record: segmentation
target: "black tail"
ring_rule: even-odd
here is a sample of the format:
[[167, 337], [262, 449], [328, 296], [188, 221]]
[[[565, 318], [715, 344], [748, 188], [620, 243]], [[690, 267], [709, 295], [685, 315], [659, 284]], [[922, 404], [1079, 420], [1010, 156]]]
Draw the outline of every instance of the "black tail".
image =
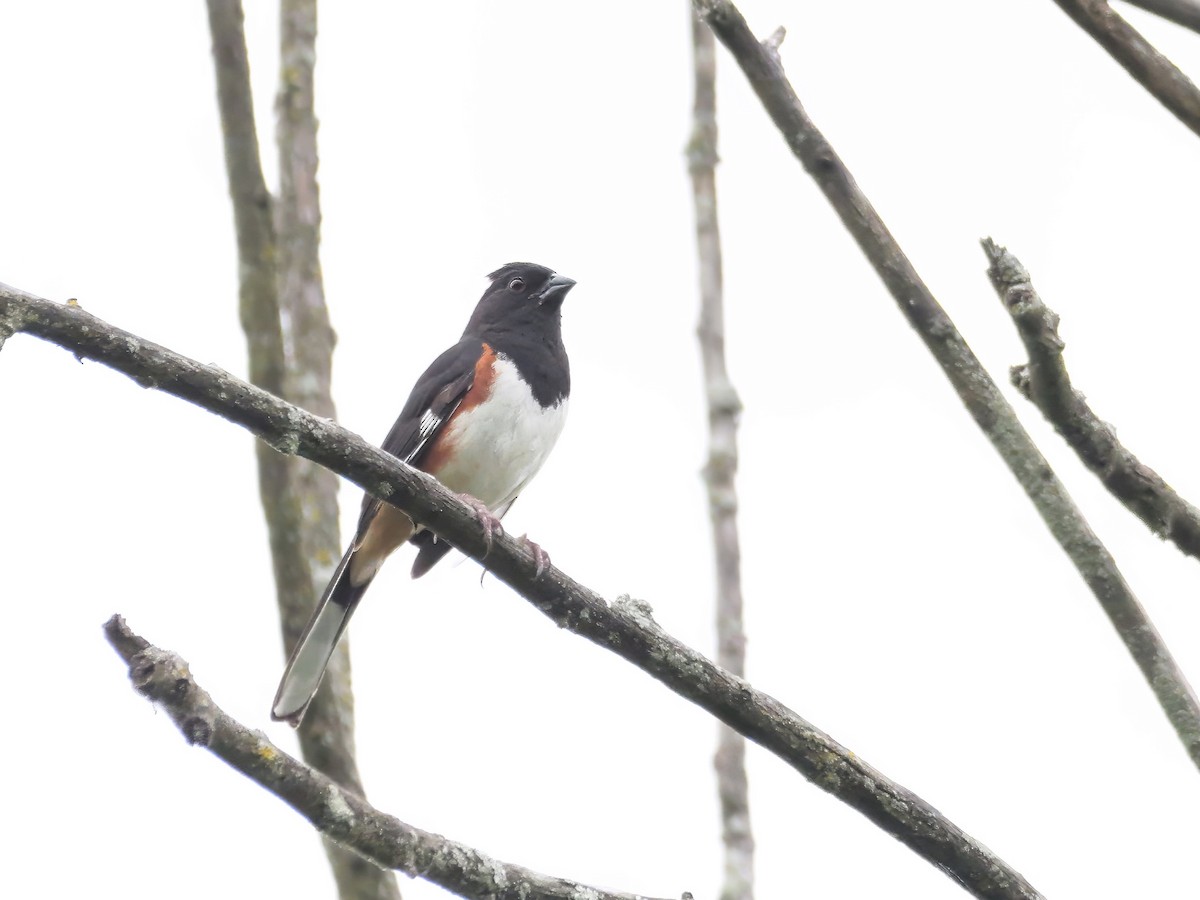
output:
[[412, 566], [411, 576], [415, 579], [424, 575], [453, 548], [448, 542], [437, 537], [432, 531], [423, 530], [416, 533], [409, 541], [420, 548]]
[[320, 685], [330, 658], [339, 639], [372, 579], [358, 585], [351, 584], [349, 565], [354, 551], [352, 547], [346, 551], [289, 659], [276, 694], [271, 713], [273, 720], [286, 721], [294, 727], [298, 726], [307, 708]]

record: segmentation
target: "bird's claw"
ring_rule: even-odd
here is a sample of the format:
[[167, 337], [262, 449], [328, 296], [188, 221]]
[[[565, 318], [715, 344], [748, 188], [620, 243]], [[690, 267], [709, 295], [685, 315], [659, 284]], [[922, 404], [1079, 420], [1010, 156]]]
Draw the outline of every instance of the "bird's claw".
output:
[[476, 498], [466, 493], [456, 495], [472, 509], [484, 532], [485, 558], [491, 551], [495, 534], [503, 530], [499, 519], [491, 511], [488, 507]]
[[549, 554], [539, 545], [530, 539], [526, 535], [522, 535], [519, 540], [525, 545], [535, 560], [535, 580], [540, 579], [546, 570], [550, 567], [551, 563]]

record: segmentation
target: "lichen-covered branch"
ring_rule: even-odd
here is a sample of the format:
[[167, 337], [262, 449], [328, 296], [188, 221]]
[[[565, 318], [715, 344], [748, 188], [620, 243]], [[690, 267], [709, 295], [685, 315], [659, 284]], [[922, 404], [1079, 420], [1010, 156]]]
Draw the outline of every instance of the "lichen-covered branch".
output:
[[121, 616], [115, 614], [104, 626], [108, 640], [128, 666], [133, 688], [166, 711], [190, 745], [199, 745], [292, 807], [329, 839], [382, 867], [395, 869], [439, 885], [463, 897], [482, 900], [647, 900], [635, 894], [608, 891], [536, 872], [495, 859], [471, 847], [405, 823], [372, 807], [358, 795], [285, 753], [262, 734], [231, 718], [194, 679], [187, 663], [176, 654], [158, 648], [130, 630]]
[[[697, 331], [701, 352], [709, 428], [709, 453], [704, 475], [707, 488], [716, 566], [716, 610], [717, 664], [738, 677], [745, 676], [745, 644], [740, 546], [737, 519], [737, 428], [741, 405], [726, 368], [722, 260], [716, 189], [717, 138], [715, 41], [709, 28], [690, 15], [693, 51], [693, 132], [686, 152], [693, 190], [700, 296], [700, 315]], [[721, 900], [752, 900], [754, 891], [754, 843], [750, 817], [745, 738], [723, 724], [719, 729], [714, 763], [721, 814], [724, 874]]]
[[[317, 252], [320, 216], [316, 185], [316, 129], [312, 106], [312, 72], [315, 61], [316, 3], [286, 2], [282, 6], [279, 146], [283, 189], [276, 204], [265, 184], [255, 123], [241, 0], [209, 0], [208, 6], [228, 178], [237, 235], [241, 324], [247, 340], [250, 381], [278, 396], [288, 397], [321, 415], [331, 416], [330, 381], [332, 334], [325, 309]], [[279, 455], [262, 443], [256, 445], [261, 500], [267, 525], [285, 653], [291, 651], [339, 554], [335, 479], [323, 470]], [[298, 734], [304, 759], [349, 789], [364, 794], [356, 763], [348, 641], [342, 641], [330, 662], [324, 682]], [[329, 841], [324, 845], [342, 900], [399, 900], [394, 877]]]
[[732, 54], [793, 153], [816, 182], [893, 297], [901, 311], [944, 372], [966, 409], [1006, 463], [1054, 536], [1099, 601], [1160, 703], [1192, 761], [1200, 768], [1200, 705], [1161, 637], [1123, 577], [1109, 551], [1096, 536], [998, 388], [939, 303], [930, 292], [828, 141], [807, 115], [785, 73], [775, 44], [759, 42], [734, 4], [726, 0], [692, 0], [697, 11]]
[[1104, 0], [1054, 0], [1066, 14], [1103, 47], [1131, 76], [1193, 132], [1200, 136], [1200, 91], [1188, 77], [1152, 45]]
[[981, 242], [990, 264], [987, 275], [1012, 318], [1029, 355], [1029, 363], [1012, 368], [1012, 381], [1024, 397], [1031, 400], [1088, 467], [1114, 495], [1156, 535], [1173, 542], [1182, 552], [1200, 559], [1200, 510], [1179, 496], [1157, 473], [1143, 463], [1119, 442], [1113, 428], [1096, 416], [1081, 393], [1073, 389], [1063, 356], [1064, 344], [1058, 334], [1059, 317], [1043, 303], [1032, 285], [1029, 273], [1014, 255], [988, 238]]
[[807, 779], [856, 810], [981, 898], [1030, 900], [1041, 896], [1018, 872], [912, 792], [895, 783], [774, 698], [727, 671], [664, 632], [653, 620], [646, 604], [624, 599], [612, 604], [552, 565], [538, 577], [538, 564], [525, 541], [502, 531], [487, 545], [484, 529], [473, 509], [431, 477], [408, 466], [335, 423], [288, 404], [214, 366], [205, 365], [104, 322], [76, 306], [58, 304], [0, 284], [0, 319], [8, 328], [52, 342], [80, 358], [96, 360], [133, 378], [138, 384], [180, 397], [251, 431], [283, 453], [303, 456], [328, 468], [394, 505], [482, 564], [556, 624], [620, 656], [789, 764]]

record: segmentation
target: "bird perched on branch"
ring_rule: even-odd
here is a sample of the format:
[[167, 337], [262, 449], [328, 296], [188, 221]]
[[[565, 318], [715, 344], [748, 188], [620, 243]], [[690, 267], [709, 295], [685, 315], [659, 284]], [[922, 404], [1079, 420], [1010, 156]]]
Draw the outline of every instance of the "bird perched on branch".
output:
[[[499, 521], [545, 461], [564, 425], [570, 385], [568, 358], [561, 337], [561, 304], [575, 282], [540, 265], [512, 262], [489, 275], [490, 282], [458, 342], [437, 357], [418, 380], [381, 448], [407, 463], [432, 475], [474, 507], [489, 540]], [[298, 725], [321, 682], [330, 657], [353, 612], [387, 556], [406, 541], [419, 547], [412, 569], [414, 579], [428, 572], [452, 547], [396, 508], [368, 494], [364, 498], [356, 532], [289, 660], [272, 706], [272, 718]], [[528, 541], [541, 571], [549, 562], [543, 550]]]

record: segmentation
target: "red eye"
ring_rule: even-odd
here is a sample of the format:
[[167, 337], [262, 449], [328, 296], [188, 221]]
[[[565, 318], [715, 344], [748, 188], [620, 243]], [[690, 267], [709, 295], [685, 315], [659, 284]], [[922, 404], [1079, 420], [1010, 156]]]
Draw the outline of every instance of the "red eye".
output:
[[525, 282], [520, 278], [514, 278], [509, 283], [508, 287], [511, 291], [518, 292], [522, 292], [525, 288]]

